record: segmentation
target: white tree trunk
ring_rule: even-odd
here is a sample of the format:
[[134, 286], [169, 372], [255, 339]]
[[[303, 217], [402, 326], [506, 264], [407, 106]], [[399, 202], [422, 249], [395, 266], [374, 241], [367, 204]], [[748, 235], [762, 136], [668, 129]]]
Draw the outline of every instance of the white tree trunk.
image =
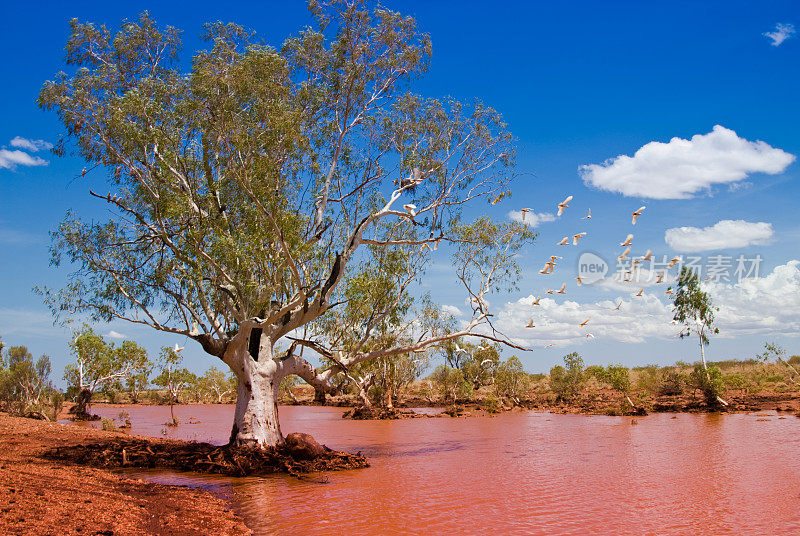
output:
[[702, 331], [700, 335], [700, 340], [701, 358], [703, 365], [704, 369], [706, 373], [708, 377], [708, 373], [707, 371], [708, 369], [705, 357], [704, 346], [702, 336]]
[[262, 334], [259, 348], [257, 362], [248, 352], [248, 342], [249, 330], [242, 329], [248, 336], [237, 335], [238, 341], [232, 341], [223, 359], [232, 369], [238, 380], [237, 399], [233, 424], [230, 440], [233, 445], [256, 445], [263, 448], [282, 445], [284, 441], [280, 428], [278, 417], [278, 401], [280, 381], [287, 374], [273, 357], [272, 341], [266, 336]]
[[359, 395], [365, 408], [372, 408], [372, 403], [368, 396], [368, 392], [374, 380], [374, 376], [371, 376], [358, 382]]

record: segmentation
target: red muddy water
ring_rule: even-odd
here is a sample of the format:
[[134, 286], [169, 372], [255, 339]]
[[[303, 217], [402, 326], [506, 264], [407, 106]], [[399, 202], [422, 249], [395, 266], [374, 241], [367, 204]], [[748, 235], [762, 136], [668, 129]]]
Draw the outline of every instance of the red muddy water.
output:
[[[773, 413], [721, 415], [657, 414], [635, 419], [619, 417], [514, 413], [495, 417], [418, 419], [394, 421], [353, 421], [340, 419], [343, 408], [315, 407], [281, 407], [282, 432], [304, 431], [336, 450], [360, 451], [369, 457], [373, 467], [364, 470], [316, 475], [304, 480], [282, 475], [262, 478], [229, 478], [157, 472], [135, 474], [158, 482], [206, 487], [227, 496], [255, 533], [261, 535], [399, 534], [616, 535], [798, 535], [800, 526], [800, 418]], [[134, 433], [224, 443], [228, 439], [233, 406], [182, 406], [174, 408], [182, 423], [176, 430], [167, 430], [168, 407], [129, 407]], [[93, 410], [104, 417], [116, 416], [120, 409], [97, 407]]]

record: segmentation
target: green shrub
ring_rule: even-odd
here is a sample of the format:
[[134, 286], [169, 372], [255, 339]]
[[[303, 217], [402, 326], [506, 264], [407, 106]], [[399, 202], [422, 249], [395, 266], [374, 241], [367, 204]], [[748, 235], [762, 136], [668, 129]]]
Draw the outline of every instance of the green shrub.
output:
[[603, 381], [603, 376], [605, 372], [604, 366], [593, 365], [586, 368], [584, 372], [586, 378], [594, 377], [599, 381]]
[[733, 373], [723, 377], [723, 382], [728, 389], [737, 389], [739, 390], [746, 389], [750, 381], [741, 374], [737, 373]]
[[629, 369], [620, 364], [615, 365], [609, 365], [603, 370], [602, 375], [599, 379], [609, 385], [613, 389], [621, 393], [626, 394], [630, 391], [631, 384], [630, 380]]
[[116, 431], [118, 430], [116, 425], [113, 420], [114, 419], [106, 418], [102, 418], [102, 430], [107, 431]]
[[650, 395], [657, 394], [662, 384], [662, 374], [657, 366], [647, 366], [634, 369], [636, 372], [636, 388]]
[[720, 369], [716, 365], [709, 366], [707, 372], [699, 362], [695, 366], [690, 376], [690, 385], [695, 389], [700, 390], [703, 394], [708, 405], [716, 405], [721, 394], [724, 386]]
[[500, 413], [500, 405], [499, 401], [493, 394], [489, 393], [486, 398], [484, 402], [484, 407], [487, 412], [492, 413]]
[[63, 407], [65, 400], [64, 394], [59, 391], [55, 390], [50, 394], [50, 403], [52, 408], [51, 412], [52, 420], [57, 421], [59, 413], [60, 413]]
[[430, 380], [436, 385], [441, 397], [445, 400], [450, 399], [454, 401], [468, 397], [471, 391], [470, 386], [467, 382], [462, 371], [445, 365], [439, 365], [430, 376]]
[[670, 369], [662, 370], [662, 376], [658, 392], [659, 396], [675, 396], [683, 394], [685, 383], [684, 375], [678, 371]]
[[563, 356], [566, 367], [558, 365], [553, 367], [550, 372], [550, 377], [549, 381], [551, 390], [557, 395], [557, 399], [567, 401], [573, 398], [579, 391], [584, 380], [583, 361], [579, 354], [575, 352]]

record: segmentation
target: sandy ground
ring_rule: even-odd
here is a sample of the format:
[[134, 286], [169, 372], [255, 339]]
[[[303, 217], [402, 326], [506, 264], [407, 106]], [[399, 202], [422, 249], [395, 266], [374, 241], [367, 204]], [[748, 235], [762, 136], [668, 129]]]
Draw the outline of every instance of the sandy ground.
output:
[[252, 533], [223, 500], [203, 490], [159, 485], [131, 479], [100, 469], [61, 464], [41, 458], [40, 454], [52, 447], [76, 444], [122, 434], [80, 427], [13, 417], [0, 413], [0, 534], [7, 535], [232, 535], [246, 535]]

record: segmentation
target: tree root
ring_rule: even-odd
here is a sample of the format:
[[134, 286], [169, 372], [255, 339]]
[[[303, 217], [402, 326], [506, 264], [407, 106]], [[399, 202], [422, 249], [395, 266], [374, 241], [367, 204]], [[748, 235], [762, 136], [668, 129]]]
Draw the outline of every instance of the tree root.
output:
[[247, 446], [216, 446], [206, 443], [115, 438], [106, 442], [57, 447], [44, 453], [44, 457], [78, 464], [104, 468], [132, 467], [168, 469], [235, 476], [280, 473], [286, 473], [298, 477], [303, 473], [333, 470], [343, 470], [369, 467], [366, 458], [360, 454], [352, 454], [334, 451], [325, 447], [324, 453], [312, 459], [298, 459], [286, 447], [266, 448]]

